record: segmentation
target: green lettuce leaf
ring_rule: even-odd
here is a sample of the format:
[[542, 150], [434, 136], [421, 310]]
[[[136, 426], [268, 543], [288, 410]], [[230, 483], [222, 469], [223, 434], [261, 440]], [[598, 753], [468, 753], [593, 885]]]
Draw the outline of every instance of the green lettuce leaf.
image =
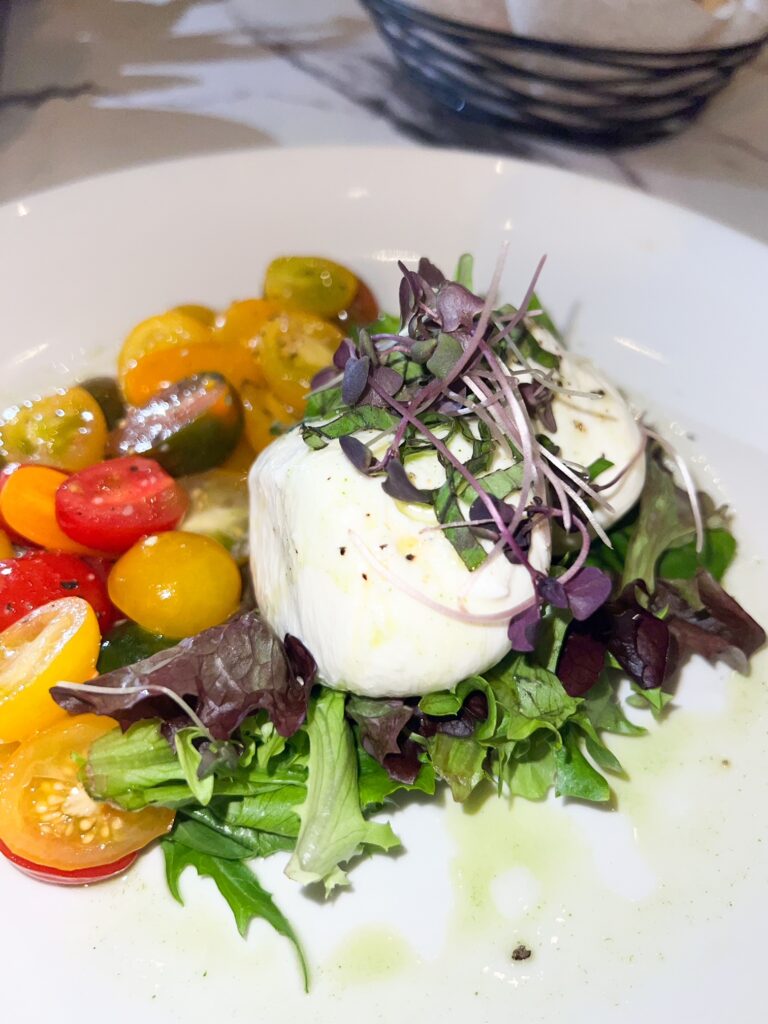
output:
[[580, 748], [577, 735], [573, 729], [564, 730], [562, 746], [555, 751], [556, 770], [555, 775], [555, 791], [558, 796], [568, 796], [594, 802], [607, 802], [611, 796], [610, 787], [604, 778], [586, 759]]
[[427, 749], [437, 777], [448, 783], [455, 801], [464, 802], [473, 790], [486, 776], [483, 766], [487, 755], [487, 749], [473, 738], [458, 738], [441, 732], [427, 740]]
[[388, 824], [367, 821], [361, 813], [357, 774], [357, 760], [353, 736], [344, 714], [345, 694], [325, 689], [311, 706], [307, 727], [310, 745], [307, 796], [299, 811], [301, 826], [294, 852], [286, 869], [287, 876], [305, 885], [322, 881], [327, 895], [336, 885], [346, 884], [346, 876], [341, 866], [370, 846], [388, 850], [400, 843]]
[[200, 852], [224, 859], [245, 860], [257, 857], [266, 857], [278, 851], [292, 850], [295, 842], [290, 838], [231, 824], [222, 819], [210, 808], [189, 807], [178, 813], [172, 836], [173, 840]]
[[189, 867], [195, 868], [200, 876], [211, 878], [231, 909], [239, 932], [244, 937], [247, 933], [249, 924], [255, 918], [263, 918], [279, 933], [291, 941], [297, 951], [306, 991], [309, 983], [308, 969], [304, 954], [295, 932], [268, 892], [262, 888], [253, 872], [244, 863], [210, 855], [169, 838], [161, 843], [165, 857], [167, 883], [173, 897], [183, 905], [179, 882], [182, 874]]

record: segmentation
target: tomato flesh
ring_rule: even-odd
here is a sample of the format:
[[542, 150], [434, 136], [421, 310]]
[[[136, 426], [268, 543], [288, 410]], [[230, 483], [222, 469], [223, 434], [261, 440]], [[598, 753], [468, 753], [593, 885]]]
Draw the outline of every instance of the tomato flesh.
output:
[[138, 857], [138, 852], [132, 853], [110, 864], [92, 868], [88, 868], [71, 871], [65, 871], [37, 864], [15, 854], [0, 840], [0, 853], [18, 869], [23, 873], [36, 880], [58, 885], [85, 885], [107, 880], [121, 874], [131, 867]]
[[71, 538], [81, 544], [107, 552], [123, 553], [143, 536], [175, 528], [184, 517], [188, 504], [186, 492], [153, 459], [129, 456], [99, 463], [69, 477], [56, 492], [56, 517], [61, 528]]
[[81, 781], [79, 764], [86, 758], [93, 742], [118, 726], [110, 718], [92, 715], [82, 715], [65, 719], [26, 740], [0, 764], [0, 839], [15, 856], [33, 864], [64, 872], [87, 871], [112, 865], [141, 849], [154, 839], [167, 833], [173, 825], [174, 813], [167, 809], [154, 807], [132, 812], [92, 800]]
[[102, 633], [107, 632], [116, 620], [117, 613], [109, 597], [102, 574], [95, 565], [90, 565], [81, 557], [64, 553], [36, 551], [21, 556], [0, 561], [0, 631], [5, 629], [31, 611], [52, 601], [68, 597], [81, 597], [93, 607]]
[[94, 677], [99, 652], [100, 634], [95, 614], [89, 603], [78, 597], [66, 597], [37, 608], [0, 633], [0, 764], [12, 754], [17, 744], [65, 717], [65, 712], [50, 696], [51, 687], [64, 680], [73, 683], [84, 683]]

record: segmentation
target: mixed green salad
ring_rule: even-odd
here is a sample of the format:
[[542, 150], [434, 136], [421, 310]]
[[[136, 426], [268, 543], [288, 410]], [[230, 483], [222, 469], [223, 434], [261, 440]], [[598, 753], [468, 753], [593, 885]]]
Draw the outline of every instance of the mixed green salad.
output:
[[[485, 296], [473, 292], [471, 259], [464, 257], [453, 280], [423, 259], [416, 271], [402, 267], [399, 317], [385, 317], [342, 340], [330, 369], [318, 375], [301, 424], [292, 430], [314, 459], [331, 444], [341, 449], [352, 474], [361, 474], [400, 507], [417, 506], [446, 538], [468, 577], [499, 560], [515, 569], [524, 591], [502, 624], [508, 648], [498, 662], [443, 689], [383, 695], [326, 685], [320, 660], [305, 636], [278, 633], [257, 606], [245, 607], [229, 620], [134, 663], [117, 665], [89, 685], [55, 687], [52, 695], [66, 711], [109, 716], [121, 725], [94, 742], [80, 771], [90, 798], [130, 810], [161, 806], [176, 811], [172, 832], [161, 839], [170, 891], [180, 900], [179, 878], [188, 867], [214, 880], [244, 935], [252, 918], [264, 918], [298, 949], [305, 983], [309, 975], [297, 934], [257, 879], [260, 858], [288, 853], [285, 873], [301, 885], [321, 885], [327, 893], [347, 883], [347, 873], [359, 856], [386, 853], [400, 842], [386, 817], [414, 791], [432, 796], [447, 787], [455, 801], [465, 801], [478, 787], [493, 786], [500, 796], [542, 800], [549, 794], [603, 803], [611, 799], [611, 778], [625, 774], [610, 745], [611, 734], [638, 736], [646, 730], [632, 719], [633, 708], [649, 708], [659, 717], [672, 699], [679, 667], [692, 652], [745, 669], [766, 635], [720, 584], [737, 551], [727, 512], [695, 489], [664, 441], [640, 424], [640, 447], [620, 466], [603, 453], [585, 466], [565, 457], [557, 442], [557, 398], [574, 392], [561, 365], [566, 348], [531, 287], [516, 308], [497, 300], [498, 274]], [[643, 471], [641, 497], [617, 519], [601, 514], [623, 479]], [[440, 604], [380, 566], [390, 601], [426, 601], [440, 615]], [[440, 486], [422, 486], [411, 471], [425, 455], [441, 466]], [[546, 536], [546, 565], [532, 556], [538, 535]], [[475, 612], [452, 609], [464, 625], [481, 621]]]

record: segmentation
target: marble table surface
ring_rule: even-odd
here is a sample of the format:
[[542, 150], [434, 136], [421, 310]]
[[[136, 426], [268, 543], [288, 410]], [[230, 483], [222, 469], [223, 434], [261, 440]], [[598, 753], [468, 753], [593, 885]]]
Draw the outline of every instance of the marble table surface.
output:
[[[0, 202], [18, 199], [29, 193], [99, 173], [172, 157], [249, 147], [342, 144], [442, 145], [506, 153], [577, 170], [673, 200], [768, 242], [768, 51], [740, 73], [694, 125], [678, 137], [645, 147], [609, 153], [590, 152], [518, 136], [510, 140], [463, 123], [452, 123], [404, 81], [389, 52], [356, 0], [0, 0], [0, 34], [4, 34], [0, 88]], [[295, 23], [290, 31], [280, 26], [287, 18]], [[299, 12], [310, 11], [311, 28]]]

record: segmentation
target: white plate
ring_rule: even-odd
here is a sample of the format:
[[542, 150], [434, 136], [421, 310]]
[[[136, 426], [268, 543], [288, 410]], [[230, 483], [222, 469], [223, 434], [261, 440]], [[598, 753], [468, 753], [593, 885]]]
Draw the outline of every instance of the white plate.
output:
[[[694, 662], [685, 673], [677, 710], [650, 737], [615, 744], [633, 779], [617, 785], [619, 811], [495, 801], [472, 814], [446, 806], [413, 805], [393, 817], [406, 849], [399, 857], [375, 857], [352, 870], [353, 887], [325, 906], [295, 889], [272, 860], [258, 870], [303, 937], [313, 971], [312, 992], [304, 996], [290, 946], [258, 922], [245, 943], [209, 884], [185, 877], [186, 910], [166, 893], [157, 852], [124, 879], [81, 891], [42, 887], [0, 864], [2, 1007], [9, 1021], [73, 1021], [107, 1013], [113, 1022], [308, 1021], [348, 1024], [362, 1020], [601, 1022], [760, 1020], [768, 887], [765, 657], [746, 681]], [[531, 164], [431, 151], [327, 149], [233, 154], [158, 165], [93, 180], [30, 198], [0, 211], [2, 398], [10, 402], [96, 367], [110, 368], [123, 334], [139, 319], [185, 300], [217, 305], [258, 292], [265, 263], [277, 253], [316, 252], [350, 262], [392, 306], [397, 260], [426, 254], [449, 270], [463, 249], [477, 254], [477, 282], [487, 281], [503, 240], [510, 241], [504, 293], [519, 298], [541, 253], [550, 257], [539, 289], [561, 322], [571, 320], [572, 345], [591, 354], [654, 413], [693, 452], [699, 474], [733, 503], [742, 554], [727, 583], [764, 623], [765, 489], [768, 461], [764, 424], [768, 250], [722, 227], [635, 193]], [[520, 941], [532, 948], [531, 959], [515, 963], [509, 954]]]

